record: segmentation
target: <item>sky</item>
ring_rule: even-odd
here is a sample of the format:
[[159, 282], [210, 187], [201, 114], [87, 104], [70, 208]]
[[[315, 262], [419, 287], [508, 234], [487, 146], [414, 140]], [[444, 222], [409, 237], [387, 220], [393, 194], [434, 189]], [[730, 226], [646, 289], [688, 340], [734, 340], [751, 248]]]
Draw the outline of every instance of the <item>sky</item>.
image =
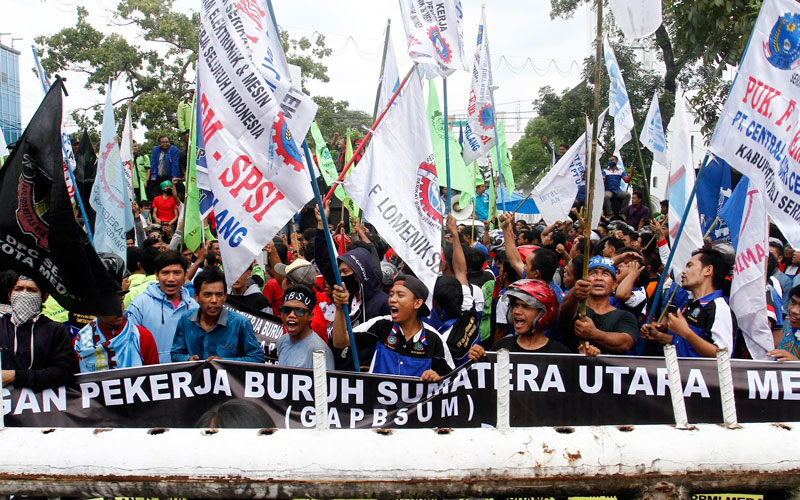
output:
[[[495, 103], [499, 118], [504, 122], [509, 143], [513, 144], [521, 135], [528, 120], [535, 116], [531, 105], [542, 86], [551, 86], [559, 92], [579, 84], [582, 60], [590, 54], [594, 17], [584, 6], [569, 20], [550, 20], [550, 0], [490, 0], [485, 3], [487, 26], [495, 86]], [[372, 114], [379, 76], [386, 20], [391, 19], [391, 38], [402, 78], [411, 65], [405, 46], [402, 20], [397, 0], [272, 0], [278, 24], [294, 38], [304, 36], [313, 39], [321, 33], [334, 53], [323, 61], [328, 67], [329, 83], [311, 81], [307, 86], [312, 95], [323, 95], [350, 102], [350, 107]], [[132, 43], [140, 45], [146, 43], [134, 31], [114, 26], [111, 14], [115, 0], [4, 0], [6, 16], [0, 23], [0, 43], [20, 49], [21, 96], [23, 128], [31, 118], [43, 96], [33, 70], [34, 65], [31, 47], [36, 36], [52, 34], [75, 23], [77, 5], [88, 9], [92, 26], [106, 33], [119, 32]], [[65, 73], [69, 95], [65, 101], [65, 117], [70, 110], [104, 102], [103, 96], [82, 87], [86, 78], [78, 73]], [[448, 107], [451, 115], [465, 115], [470, 82], [470, 72], [460, 71], [448, 78]], [[482, 3], [462, 0], [464, 47], [471, 69]], [[175, 9], [182, 11], [199, 10], [199, 1], [175, 0]], [[124, 84], [111, 92], [114, 100], [126, 97]], [[70, 132], [77, 129], [69, 118], [66, 125]], [[441, 101], [441, 81], [437, 80]]]

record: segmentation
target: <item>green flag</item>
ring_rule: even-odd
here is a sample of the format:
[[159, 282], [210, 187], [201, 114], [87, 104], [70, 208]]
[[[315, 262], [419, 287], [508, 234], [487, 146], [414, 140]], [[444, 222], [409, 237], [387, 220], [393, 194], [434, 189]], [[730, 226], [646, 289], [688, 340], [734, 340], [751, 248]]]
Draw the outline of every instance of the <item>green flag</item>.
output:
[[[444, 118], [440, 108], [437, 92], [433, 80], [429, 82], [428, 116], [430, 125], [430, 131], [439, 183], [442, 187], [446, 186], [446, 161], [444, 137]], [[461, 154], [461, 148], [455, 135], [451, 133], [448, 134], [449, 142], [449, 156], [451, 188], [463, 192], [474, 194], [474, 185], [473, 170], [465, 164]]]
[[[324, 140], [320, 130], [316, 122], [312, 122], [310, 130], [315, 144], [315, 151], [317, 162], [324, 180], [329, 187], [333, 186], [338, 176], [338, 174], [335, 163]], [[346, 196], [341, 185], [338, 185], [334, 193], [340, 201]]]
[[[513, 192], [515, 187], [514, 177], [508, 152], [508, 148], [505, 134], [503, 122], [497, 120], [497, 129], [498, 139], [500, 146], [500, 158], [502, 165], [503, 184], [509, 194]], [[490, 152], [490, 156], [493, 164], [497, 162], [497, 150], [495, 146]]]
[[190, 121], [190, 139], [188, 164], [186, 170], [186, 193], [184, 213], [184, 240], [188, 249], [194, 252], [201, 246], [202, 240], [203, 222], [200, 215], [199, 202], [199, 189], [197, 183], [196, 165], [197, 151], [197, 147], [196, 134], [201, 131], [196, 130], [196, 95], [192, 104], [192, 119]]
[[[343, 205], [348, 211], [351, 217], [360, 218], [360, 209], [350, 197], [345, 194], [345, 198], [342, 201]], [[345, 164], [349, 163], [353, 155], [353, 149], [351, 139], [351, 130], [348, 128], [346, 139]], [[355, 165], [350, 169], [352, 170]]]

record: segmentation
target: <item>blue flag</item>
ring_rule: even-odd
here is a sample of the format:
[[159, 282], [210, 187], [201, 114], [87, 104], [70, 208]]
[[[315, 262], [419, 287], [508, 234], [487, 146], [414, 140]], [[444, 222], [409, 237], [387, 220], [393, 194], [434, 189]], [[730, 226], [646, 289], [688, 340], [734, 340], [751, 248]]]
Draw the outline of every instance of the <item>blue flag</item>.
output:
[[123, 164], [121, 160], [111, 97], [111, 86], [109, 82], [106, 95], [96, 177], [91, 191], [90, 202], [97, 214], [95, 221], [94, 245], [97, 252], [108, 252], [116, 254], [127, 261], [126, 232], [133, 228], [133, 218], [130, 199]]
[[[697, 186], [697, 202], [700, 219], [701, 229], [704, 235], [718, 215], [719, 211], [731, 195], [731, 167], [723, 160], [712, 156], [706, 165], [702, 183]], [[721, 220], [715, 227], [710, 236], [712, 240], [728, 240], [731, 236], [730, 226]]]
[[729, 232], [731, 242], [735, 250], [738, 248], [738, 242], [740, 237], [739, 230], [741, 226], [743, 210], [747, 199], [747, 195], [749, 184], [749, 179], [743, 176], [732, 193], [729, 198], [720, 209], [718, 215], [724, 220], [728, 227], [736, 228], [737, 230]]

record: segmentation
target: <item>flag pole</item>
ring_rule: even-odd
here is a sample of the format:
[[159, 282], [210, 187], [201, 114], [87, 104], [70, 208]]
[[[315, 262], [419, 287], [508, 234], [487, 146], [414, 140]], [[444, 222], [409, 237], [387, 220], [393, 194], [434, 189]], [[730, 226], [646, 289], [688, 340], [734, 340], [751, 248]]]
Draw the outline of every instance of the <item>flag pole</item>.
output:
[[477, 199], [476, 194], [477, 169], [477, 161], [473, 161], [473, 185], [472, 202], [473, 200], [472, 207], [472, 232], [471, 237], [474, 242], [474, 232], [475, 234], [474, 226], [476, 206]]
[[637, 129], [634, 120], [633, 131], [633, 135], [635, 140], [635, 144], [640, 164], [640, 167], [644, 181], [646, 200], [646, 205], [651, 212], [652, 210], [650, 202], [649, 179], [644, 165], [642, 153], [640, 144], [639, 139], [639, 133]]
[[445, 205], [445, 215], [450, 214], [452, 204], [451, 181], [449, 147], [449, 125], [447, 89], [447, 78], [443, 76], [443, 100], [444, 104], [443, 109], [443, 121], [444, 133], [445, 155], [446, 176], [447, 198], [447, 202]]
[[673, 241], [669, 256], [665, 265], [663, 273], [659, 280], [656, 290], [653, 303], [654, 305], [649, 314], [646, 322], [651, 323], [653, 318], [655, 309], [661, 297], [661, 293], [666, 276], [669, 274], [672, 261], [690, 212], [691, 205], [695, 198], [700, 179], [709, 159], [709, 155], [706, 155], [698, 174], [686, 205], [684, 211], [678, 231]]
[[375, 130], [391, 107], [397, 97], [404, 86], [410, 78], [416, 66], [414, 65], [408, 72], [404, 78], [400, 83], [397, 89], [390, 99], [381, 113], [371, 127], [365, 136], [360, 145], [354, 152], [352, 157], [342, 169], [342, 171], [324, 198], [322, 202], [327, 203], [333, 194], [336, 188], [343, 180], [347, 174], [355, 159], [365, 146]]
[[[483, 29], [483, 41], [486, 45], [487, 62], [489, 70], [489, 87], [491, 99], [494, 127], [495, 146], [499, 175], [498, 179], [501, 189], [501, 202], [504, 207], [505, 203], [505, 195], [502, 189], [505, 185], [503, 181], [503, 174], [502, 170], [503, 166], [501, 159], [500, 148], [500, 144], [498, 130], [498, 122], [494, 96], [493, 79], [493, 75], [489, 45], [487, 24], [484, 24]], [[510, 192], [508, 196], [512, 196]], [[483, 19], [485, 20], [485, 15]]]
[[374, 123], [377, 116], [379, 103], [383, 84], [383, 78], [388, 48], [390, 33], [391, 18], [388, 18], [385, 33], [384, 45], [380, 70], [379, 82], [376, 95], [373, 114], [372, 118]]
[[[591, 158], [590, 165], [584, 170], [587, 175], [586, 185], [587, 185], [586, 201], [585, 238], [585, 252], [582, 279], [586, 280], [588, 276], [588, 264], [590, 253], [591, 224], [593, 213], [593, 199], [594, 191], [596, 162], [597, 158], [598, 126], [600, 103], [600, 92], [601, 70], [600, 61], [602, 57], [602, 25], [603, 19], [602, 15], [603, 5], [603, 0], [597, 0], [597, 18], [596, 41], [594, 95], [594, 121], [592, 131], [592, 137]], [[586, 301], [582, 301], [580, 309], [581, 315], [585, 315], [587, 311]]]
[[[312, 160], [306, 139], [302, 144], [304, 152], [313, 190], [317, 205], [319, 209], [323, 227], [323, 231], [328, 249], [337, 286], [343, 287], [339, 270], [336, 264], [337, 260], [331, 236], [328, 230], [328, 222], [325, 213], [323, 201], [321, 197], [320, 191], [314, 175]], [[356, 344], [351, 323], [348, 305], [343, 305], [342, 308], [348, 333], [355, 370], [356, 372], [360, 372], [360, 367]]]

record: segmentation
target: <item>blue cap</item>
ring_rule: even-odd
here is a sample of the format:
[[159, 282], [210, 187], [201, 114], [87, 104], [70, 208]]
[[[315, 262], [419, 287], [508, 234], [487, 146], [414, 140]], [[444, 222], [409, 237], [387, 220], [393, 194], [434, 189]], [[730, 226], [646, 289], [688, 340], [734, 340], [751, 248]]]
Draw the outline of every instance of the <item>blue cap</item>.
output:
[[599, 268], [609, 271], [616, 280], [616, 270], [613, 263], [613, 260], [609, 258], [600, 256], [593, 256], [589, 261], [588, 271]]

